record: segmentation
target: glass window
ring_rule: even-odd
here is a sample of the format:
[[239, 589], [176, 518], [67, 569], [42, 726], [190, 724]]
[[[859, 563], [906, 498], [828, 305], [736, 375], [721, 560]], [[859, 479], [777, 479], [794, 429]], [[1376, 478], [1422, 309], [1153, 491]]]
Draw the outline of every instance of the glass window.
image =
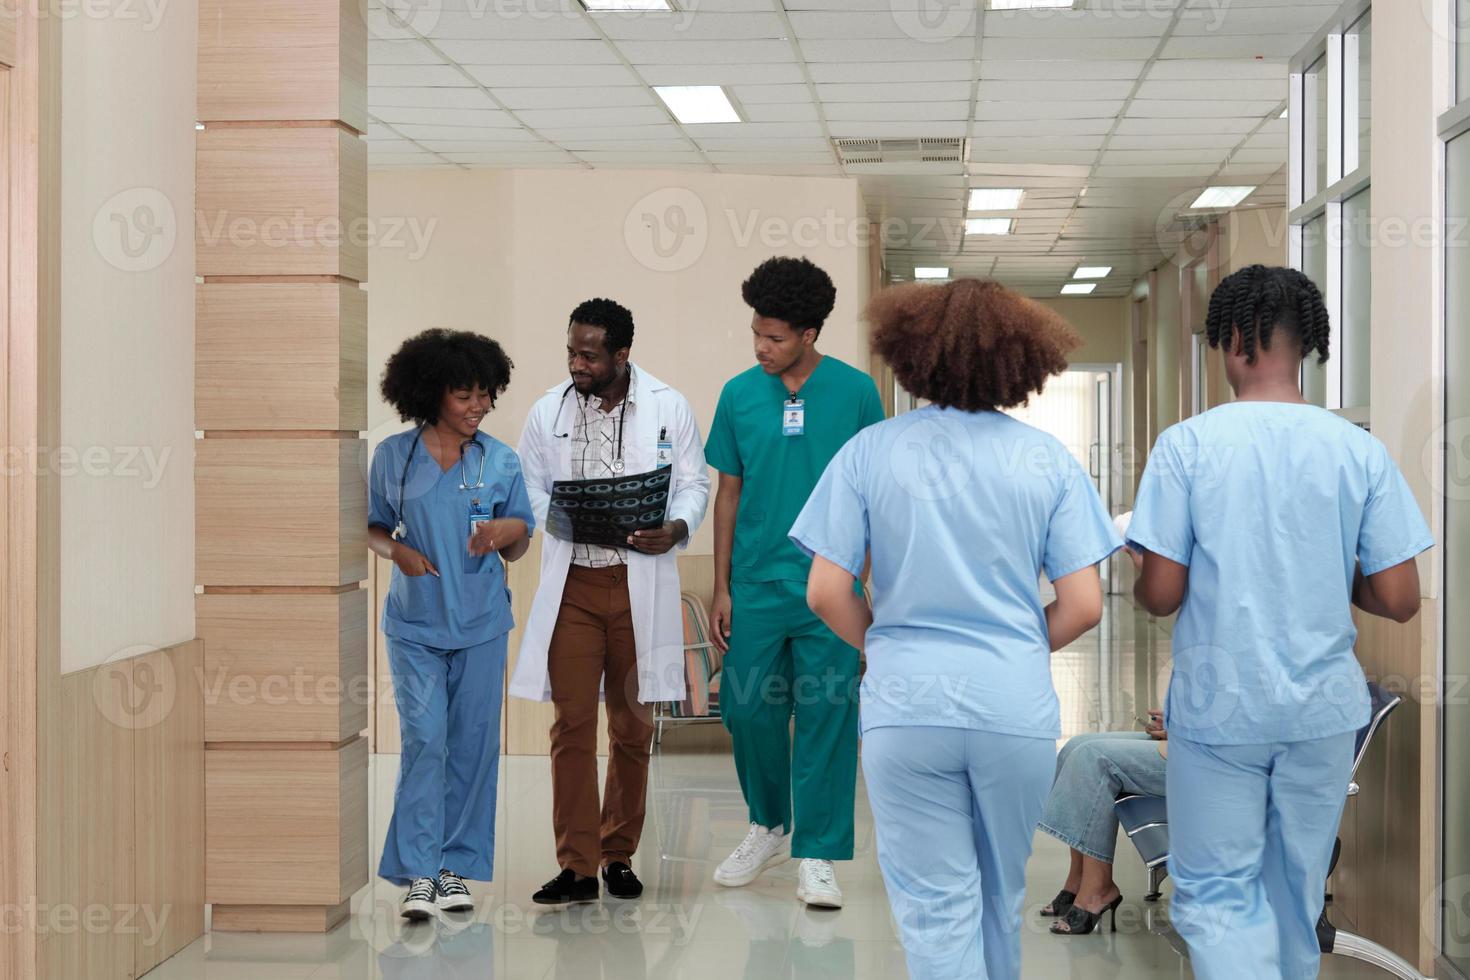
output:
[[1343, 272], [1340, 334], [1342, 351], [1332, 351], [1332, 359], [1340, 359], [1343, 408], [1360, 408], [1370, 405], [1369, 385], [1371, 358], [1371, 190], [1365, 190], [1342, 203], [1342, 268]]
[[1344, 175], [1350, 173], [1367, 161], [1370, 151], [1371, 117], [1371, 47], [1372, 35], [1371, 14], [1366, 14], [1350, 29], [1347, 40], [1356, 44], [1356, 57], [1349, 69], [1355, 71], [1357, 87], [1356, 126], [1348, 125], [1345, 129], [1349, 133], [1356, 129], [1356, 153], [1344, 162]]
[[1455, 0], [1454, 6], [1457, 23], [1455, 51], [1456, 71], [1456, 102], [1470, 99], [1470, 0]]
[[1304, 200], [1310, 199], [1327, 187], [1328, 173], [1328, 75], [1327, 60], [1324, 54], [1305, 74], [1304, 97], [1307, 118], [1304, 133], [1304, 178], [1303, 182]]
[[[1326, 217], [1325, 212], [1302, 226], [1302, 270], [1325, 294], [1327, 285], [1328, 244], [1326, 240]], [[1314, 357], [1303, 361], [1303, 395], [1309, 403], [1326, 408], [1327, 401], [1327, 365], [1319, 364]]]
[[[1470, 415], [1470, 285], [1470, 248], [1451, 237], [1446, 250], [1446, 410], [1447, 428], [1440, 447], [1445, 453], [1445, 540], [1441, 553], [1444, 566], [1445, 596], [1464, 595], [1470, 588], [1470, 461], [1464, 429], [1456, 430]], [[1448, 699], [1443, 706], [1442, 778], [1443, 790], [1443, 882], [1464, 882], [1470, 874], [1470, 706], [1462, 699]], [[1469, 133], [1446, 144], [1446, 225], [1470, 218], [1470, 137]], [[1444, 602], [1444, 670], [1446, 678], [1470, 674], [1470, 603]], [[1461, 891], [1453, 896], [1447, 888], [1441, 906], [1444, 916], [1444, 957], [1463, 973], [1470, 974], [1470, 955], [1466, 942], [1464, 910], [1460, 904]]]

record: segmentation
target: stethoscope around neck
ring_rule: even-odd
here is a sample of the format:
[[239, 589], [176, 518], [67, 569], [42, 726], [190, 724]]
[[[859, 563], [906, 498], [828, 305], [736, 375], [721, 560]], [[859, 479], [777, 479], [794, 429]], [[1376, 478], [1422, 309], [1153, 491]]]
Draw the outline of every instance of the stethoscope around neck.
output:
[[[483, 476], [487, 455], [478, 434], [460, 443], [459, 473], [462, 479], [458, 489], [463, 492], [481, 489], [485, 486]], [[406, 486], [415, 452], [422, 439], [423, 432], [427, 426], [421, 425], [416, 432], [407, 454], [400, 477], [400, 496], [399, 521], [393, 536], [401, 540], [406, 534]], [[470, 483], [465, 468], [465, 457], [467, 450], [472, 447], [480, 450], [480, 461], [474, 484]]]
[[[624, 395], [620, 407], [615, 454], [611, 467], [615, 474], [621, 474], [625, 468], [623, 456], [623, 445], [626, 411], [631, 391], [631, 384], [630, 391]], [[570, 430], [559, 433], [555, 431], [559, 426], [562, 413], [567, 397], [575, 388], [575, 382], [570, 382], [562, 392], [557, 414], [553, 421], [553, 438], [570, 438]], [[587, 395], [589, 400], [594, 395]]]

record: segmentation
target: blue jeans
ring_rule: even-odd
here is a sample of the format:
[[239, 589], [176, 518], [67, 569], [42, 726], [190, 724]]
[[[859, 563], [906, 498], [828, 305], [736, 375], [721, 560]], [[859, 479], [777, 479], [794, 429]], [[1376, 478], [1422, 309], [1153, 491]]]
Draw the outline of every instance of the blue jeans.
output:
[[1054, 763], [1055, 747], [1051, 739], [1014, 736], [960, 728], [908, 726], [871, 728], [863, 737], [862, 764], [877, 833], [879, 862], [894, 918], [899, 926], [911, 980], [1020, 980], [1021, 916], [1025, 890], [1025, 868]]
[[1159, 743], [1143, 732], [1104, 732], [1079, 735], [1067, 741], [1058, 754], [1055, 780], [1043, 813], [1039, 828], [1086, 856], [1111, 865], [1114, 859], [1118, 825], [1113, 804], [1120, 792], [1165, 797], [1166, 760], [1159, 751]]

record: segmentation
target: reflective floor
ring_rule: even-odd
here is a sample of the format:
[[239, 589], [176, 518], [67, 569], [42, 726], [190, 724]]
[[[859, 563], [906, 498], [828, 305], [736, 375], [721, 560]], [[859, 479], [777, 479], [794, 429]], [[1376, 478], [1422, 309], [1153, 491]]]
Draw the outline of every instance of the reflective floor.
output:
[[[496, 882], [471, 884], [478, 909], [417, 926], [404, 925], [397, 912], [402, 890], [376, 880], [355, 897], [353, 919], [327, 936], [209, 934], [148, 975], [149, 980], [327, 980], [331, 978], [449, 978], [692, 978], [698, 980], [797, 978], [901, 978], [907, 975], [878, 871], [872, 820], [859, 784], [856, 860], [836, 865], [847, 905], [840, 911], [809, 911], [795, 900], [796, 862], [774, 868], [745, 889], [723, 889], [710, 880], [714, 868], [745, 835], [748, 821], [722, 731], [718, 724], [670, 728], [652, 766], [647, 827], [635, 868], [647, 887], [641, 902], [609, 900], [564, 911], [546, 911], [529, 903], [530, 893], [557, 871], [550, 821], [549, 759], [508, 756], [503, 762], [497, 831]], [[1129, 846], [1120, 845], [1116, 878], [1125, 896], [1116, 933], [1067, 938], [1049, 936], [1037, 910], [1060, 888], [1067, 866], [1066, 848], [1039, 833], [1030, 865], [1023, 939], [1025, 978], [1123, 978], [1190, 977], [1192, 972], [1163, 935], [1169, 890], [1159, 905], [1144, 904], [1145, 874]], [[1103, 624], [1053, 659], [1065, 734], [1137, 727], [1134, 718], [1160, 702], [1154, 690], [1169, 653], [1168, 632], [1115, 597]], [[373, 867], [387, 826], [398, 757], [374, 755], [371, 769]], [[1386, 976], [1365, 965], [1329, 956], [1321, 976], [1331, 978]]]

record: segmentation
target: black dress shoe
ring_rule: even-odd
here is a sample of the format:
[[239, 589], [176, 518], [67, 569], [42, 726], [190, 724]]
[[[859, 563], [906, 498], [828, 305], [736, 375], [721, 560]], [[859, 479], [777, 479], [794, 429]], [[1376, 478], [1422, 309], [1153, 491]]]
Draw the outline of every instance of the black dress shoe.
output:
[[602, 877], [606, 884], [608, 893], [619, 898], [630, 899], [639, 897], [643, 891], [643, 885], [629, 866], [621, 862], [612, 862], [602, 870]]
[[564, 869], [559, 875], [547, 883], [533, 895], [532, 901], [537, 904], [552, 905], [596, 901], [599, 895], [599, 887], [596, 877], [579, 876], [572, 869]]

